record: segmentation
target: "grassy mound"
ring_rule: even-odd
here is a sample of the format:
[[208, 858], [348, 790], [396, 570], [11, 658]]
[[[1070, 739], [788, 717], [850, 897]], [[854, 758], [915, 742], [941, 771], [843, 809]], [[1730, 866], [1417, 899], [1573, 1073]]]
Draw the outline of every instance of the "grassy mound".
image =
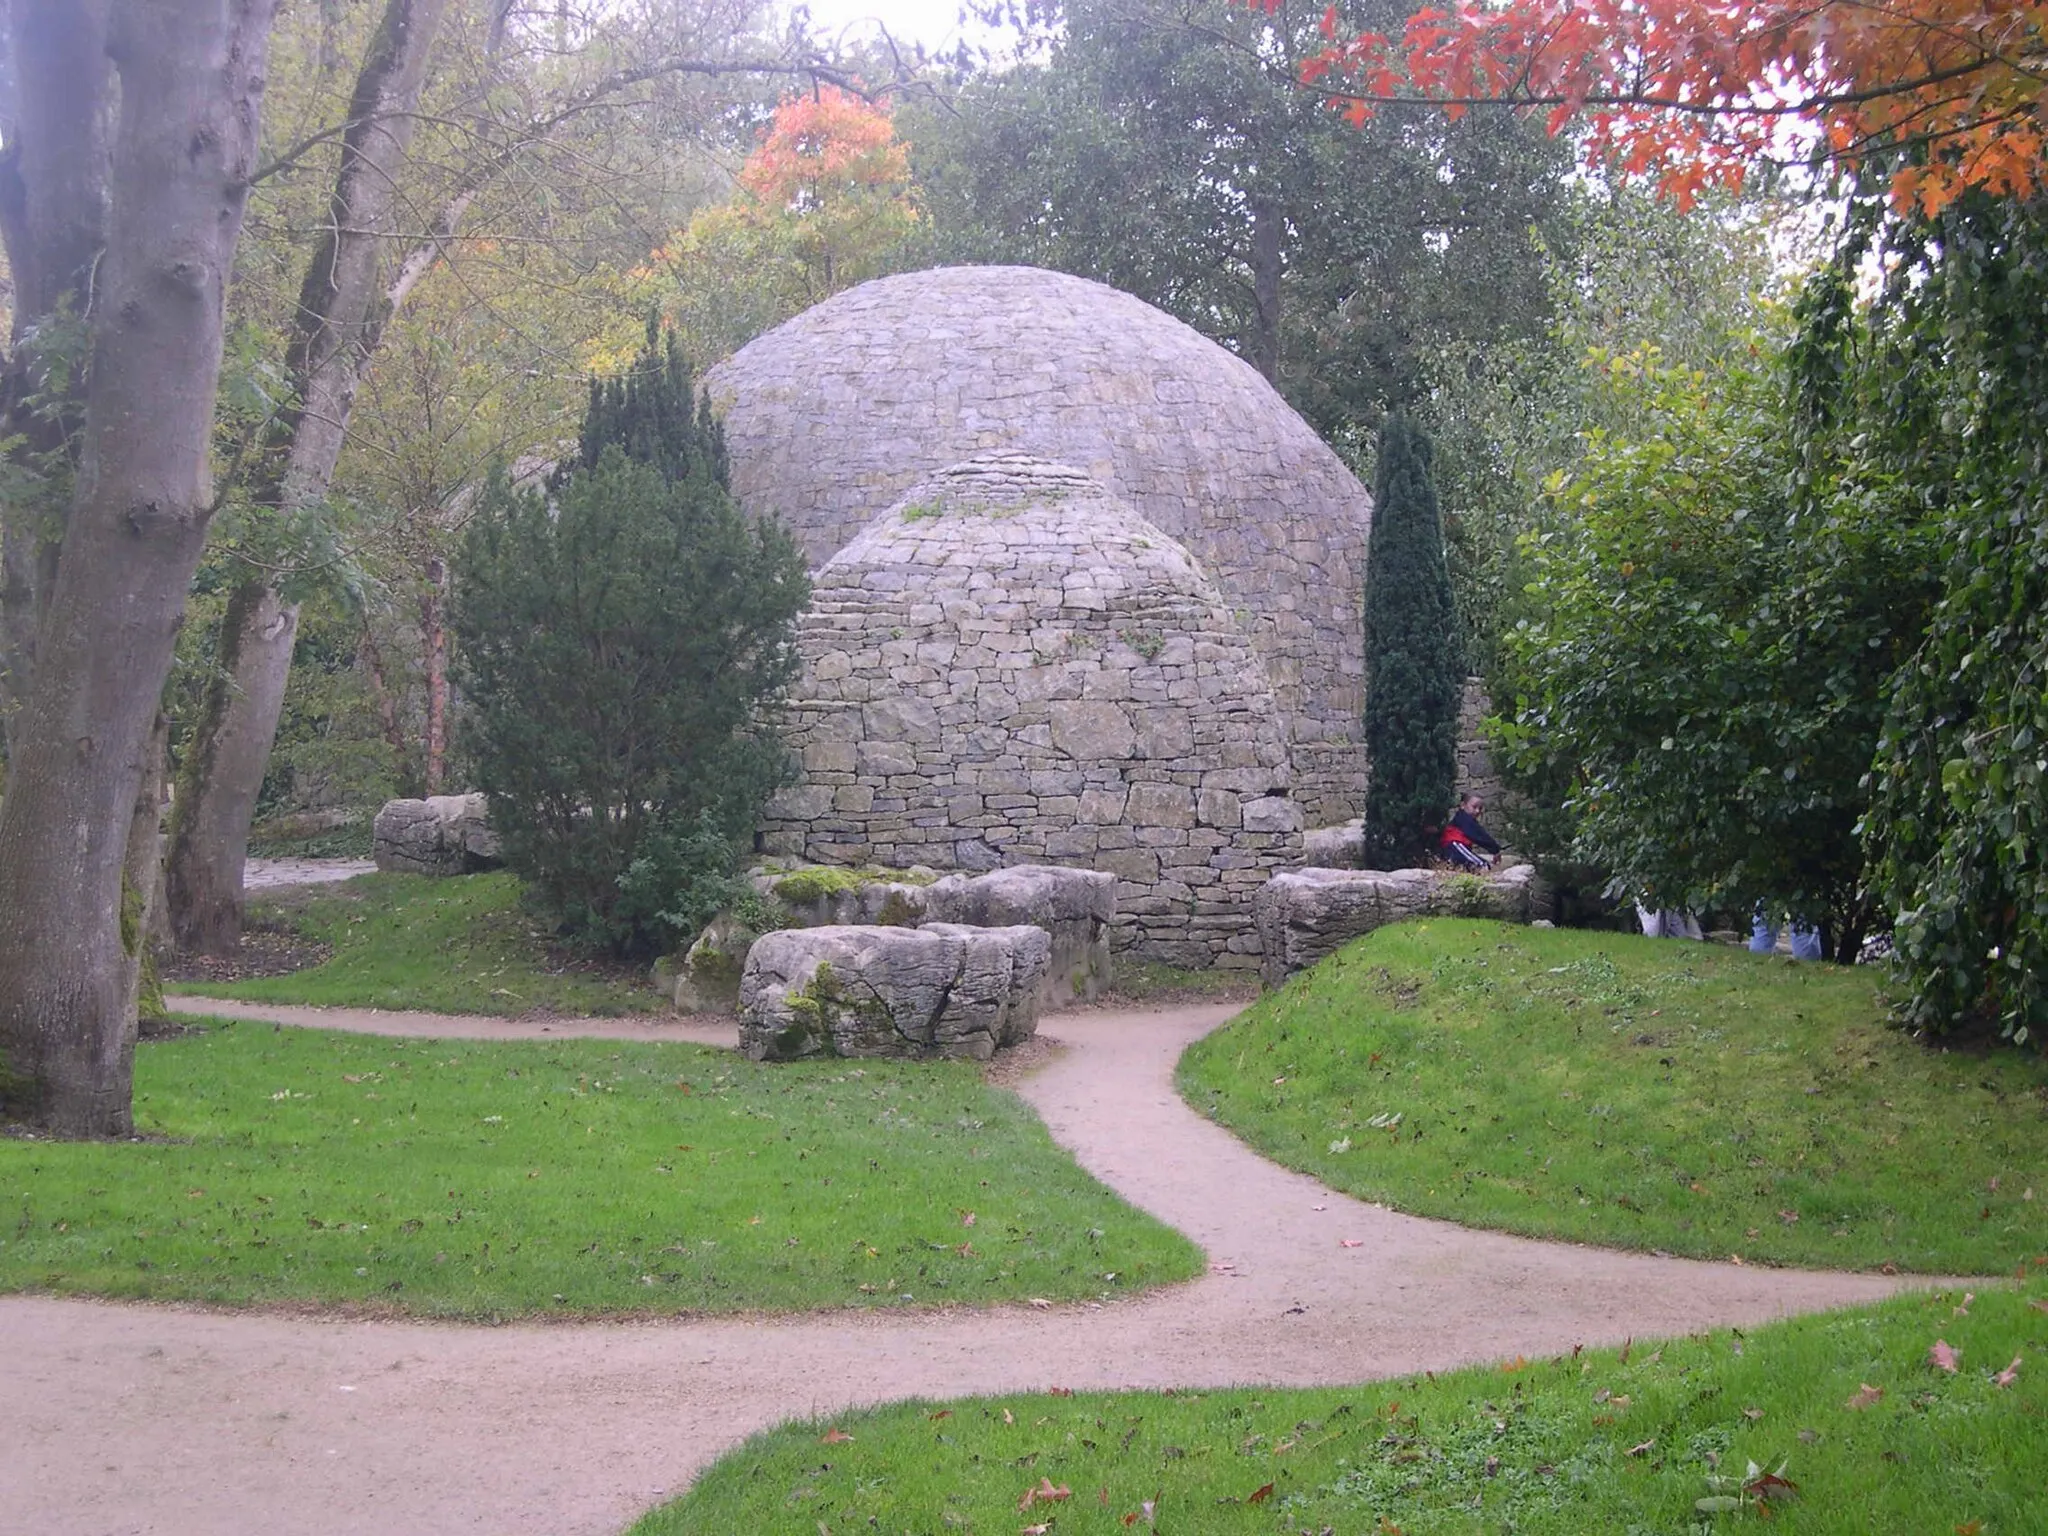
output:
[[1439, 919], [1381, 929], [1304, 974], [1186, 1053], [1178, 1077], [1185, 1097], [1268, 1155], [1361, 1197], [1474, 1226], [1679, 1254], [1789, 1264], [1959, 1274], [2003, 1272], [2048, 1245], [2048, 1062], [2015, 1050], [1973, 1054], [1929, 1048], [1887, 1027], [1872, 973], [1624, 935]]
[[543, 924], [520, 907], [520, 882], [507, 872], [450, 878], [378, 873], [331, 885], [300, 888], [251, 905], [251, 921], [282, 927], [333, 949], [331, 959], [311, 969], [238, 981], [170, 983], [166, 991], [281, 1003], [492, 1014], [540, 1012], [612, 1015], [659, 1011], [663, 1002], [638, 974], [576, 960], [558, 952]]
[[[913, 1402], [783, 1426], [752, 1440], [711, 1467], [688, 1495], [643, 1519], [633, 1536], [725, 1531], [1168, 1532], [1183, 1536], [1511, 1532], [1532, 1536], [1771, 1529], [1811, 1536], [1960, 1531], [1995, 1536], [2039, 1529], [2048, 1442], [2048, 1303], [2004, 1287], [1988, 1294], [1924, 1296], [1754, 1329], [1351, 1388], [1018, 1396], [940, 1404]], [[1933, 1358], [1937, 1342], [1956, 1353], [1952, 1372]]]
[[0, 1289], [249, 1304], [311, 1301], [452, 1317], [803, 1309], [1099, 1296], [1196, 1274], [1200, 1251], [1087, 1177], [1015, 1096], [985, 1086], [973, 1066], [950, 1063], [757, 1066], [730, 1054], [686, 1045], [408, 1041], [228, 1023], [139, 1049], [136, 1142], [79, 1144], [0, 1138], [0, 1188], [9, 1192], [0, 1238]]

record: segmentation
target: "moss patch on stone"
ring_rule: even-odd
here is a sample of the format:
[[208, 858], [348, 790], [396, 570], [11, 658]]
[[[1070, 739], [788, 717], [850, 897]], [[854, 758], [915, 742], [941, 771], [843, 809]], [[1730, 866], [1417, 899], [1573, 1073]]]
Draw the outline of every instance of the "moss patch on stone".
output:
[[774, 897], [792, 905], [801, 906], [872, 884], [898, 884], [923, 885], [932, 883], [935, 877], [925, 873], [866, 866], [811, 865], [796, 869], [778, 877], [770, 889]]

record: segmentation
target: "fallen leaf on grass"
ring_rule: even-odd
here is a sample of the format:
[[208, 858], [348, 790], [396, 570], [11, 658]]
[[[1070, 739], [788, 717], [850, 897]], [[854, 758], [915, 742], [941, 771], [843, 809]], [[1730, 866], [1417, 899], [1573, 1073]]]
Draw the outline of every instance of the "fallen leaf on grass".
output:
[[2016, 1355], [2008, 1368], [1994, 1376], [1993, 1380], [1995, 1387], [2004, 1388], [2011, 1386], [2016, 1380], [2021, 1363], [2021, 1356]]
[[1020, 1536], [1045, 1536], [1052, 1529], [1051, 1524], [1047, 1522], [1020, 1528]]
[[2048, 1313], [2048, 1299], [2035, 1298], [2029, 1301], [2029, 1306], [2036, 1310]]
[[1652, 1438], [1628, 1448], [1625, 1454], [1631, 1457], [1638, 1457], [1644, 1455], [1654, 1448], [1656, 1441]]
[[1952, 1317], [1962, 1317], [1969, 1315], [1969, 1309], [1975, 1298], [1973, 1293], [1966, 1292], [1961, 1303], [1952, 1310]]
[[1027, 1510], [1036, 1502], [1056, 1503], [1071, 1499], [1071, 1489], [1065, 1485], [1054, 1486], [1048, 1478], [1042, 1478], [1039, 1484], [1026, 1490], [1017, 1506], [1020, 1511]]
[[1015, 1420], [1010, 1410], [1006, 1409], [1003, 1410], [1003, 1422], [1007, 1425], [1014, 1425]]
[[954, 1410], [946, 1409], [929, 1414], [928, 1418], [933, 1421], [942, 1420], [952, 1416]]
[[1275, 1485], [1272, 1481], [1262, 1485], [1247, 1497], [1245, 1503], [1252, 1505], [1261, 1504], [1273, 1494]]
[[1974, 1520], [1955, 1526], [1956, 1536], [1978, 1536], [1982, 1529], [1982, 1521]]
[[961, 1213], [961, 1223], [962, 1227], [973, 1228], [976, 1224], [977, 1216], [974, 1211], [968, 1210]]
[[1798, 1485], [1776, 1473], [1762, 1472], [1744, 1485], [1744, 1492], [1761, 1503], [1783, 1502], [1798, 1496]]
[[836, 1427], [832, 1427], [820, 1438], [821, 1443], [830, 1444], [842, 1443], [851, 1441], [854, 1437], [850, 1434]]
[[1047, 1389], [1048, 1395], [1058, 1397], [1070, 1398], [1074, 1395], [1072, 1389], [1058, 1386], [1054, 1386]]
[[1845, 1402], [1845, 1408], [1852, 1411], [1860, 1411], [1874, 1405], [1884, 1398], [1884, 1389], [1865, 1383], [1859, 1385], [1859, 1390]]
[[1764, 1417], [1764, 1411], [1755, 1407], [1748, 1407], [1742, 1410], [1743, 1417], [1752, 1421], [1757, 1421]]
[[1929, 1362], [1947, 1373], [1956, 1373], [1959, 1365], [1959, 1352], [1944, 1340], [1939, 1339], [1929, 1348]]

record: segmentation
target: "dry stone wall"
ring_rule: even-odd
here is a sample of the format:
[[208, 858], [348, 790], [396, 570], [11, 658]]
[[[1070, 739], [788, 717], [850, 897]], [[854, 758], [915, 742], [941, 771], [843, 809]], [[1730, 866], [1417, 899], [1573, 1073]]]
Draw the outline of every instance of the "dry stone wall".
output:
[[1362, 484], [1253, 368], [1169, 315], [1104, 285], [1034, 268], [945, 268], [875, 280], [839, 294], [752, 342], [706, 378], [715, 403], [724, 411], [735, 494], [749, 511], [779, 515], [821, 566], [917, 481], [975, 455], [1009, 450], [1080, 468], [1193, 553], [1260, 654], [1295, 758], [1294, 796], [1315, 824], [1337, 822], [1360, 811], [1363, 787], [1356, 740], [1362, 702], [1362, 586], [1371, 499]]
[[995, 455], [931, 476], [822, 568], [799, 636], [805, 669], [784, 727], [800, 757], [802, 780], [772, 801], [762, 838], [764, 851], [840, 864], [975, 870], [1018, 864], [1069, 864], [1118, 876], [1113, 944], [1139, 956], [1187, 966], [1259, 964], [1252, 902], [1272, 872], [1300, 862], [1302, 820], [1281, 713], [1259, 656], [1224, 598], [1182, 546], [1082, 472], [1019, 455]]

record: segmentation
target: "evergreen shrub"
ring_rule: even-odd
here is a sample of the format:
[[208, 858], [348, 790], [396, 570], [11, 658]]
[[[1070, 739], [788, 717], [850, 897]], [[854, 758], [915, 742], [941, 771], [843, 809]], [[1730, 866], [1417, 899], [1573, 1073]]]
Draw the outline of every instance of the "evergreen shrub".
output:
[[569, 937], [624, 957], [652, 954], [693, 933], [729, 899], [765, 798], [785, 779], [788, 754], [772, 728], [775, 702], [798, 672], [794, 625], [810, 599], [804, 558], [779, 524], [747, 518], [727, 492], [723, 437], [672, 345], [663, 351], [650, 328], [649, 348], [628, 377], [594, 385], [578, 458], [553, 477], [547, 494], [496, 481], [482, 499], [459, 552], [452, 603], [465, 711], [463, 733], [507, 861]]

